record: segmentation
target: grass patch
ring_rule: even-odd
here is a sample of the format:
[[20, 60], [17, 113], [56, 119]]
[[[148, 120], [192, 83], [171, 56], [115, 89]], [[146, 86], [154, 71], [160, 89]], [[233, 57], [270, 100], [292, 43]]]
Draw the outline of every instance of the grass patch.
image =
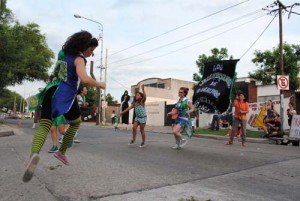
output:
[[[224, 136], [228, 133], [228, 129], [221, 129], [217, 131], [213, 131], [209, 129], [199, 128], [197, 129], [195, 129], [195, 135], [199, 135], [203, 134], [214, 135]], [[246, 132], [246, 136], [252, 138], [262, 138], [263, 134], [264, 135], [263, 131], [257, 131], [251, 130], [247, 130]]]

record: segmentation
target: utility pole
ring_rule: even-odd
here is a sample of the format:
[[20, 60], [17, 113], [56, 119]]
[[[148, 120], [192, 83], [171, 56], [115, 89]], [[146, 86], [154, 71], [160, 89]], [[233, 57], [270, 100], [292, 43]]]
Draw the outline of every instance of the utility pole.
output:
[[16, 113], [16, 97], [15, 95], [13, 108], [14, 116]]
[[[282, 10], [283, 8], [286, 9], [286, 5], [285, 7], [279, 0], [277, 0], [278, 5], [279, 23], [279, 44], [280, 58], [279, 65], [281, 73], [281, 75], [284, 75], [284, 68], [283, 51], [283, 42], [282, 25]], [[284, 123], [284, 117], [283, 119], [284, 113], [284, 90], [280, 90], [280, 111], [281, 127], [281, 133], [285, 132], [284, 131], [283, 127]]]
[[[104, 97], [104, 103], [106, 104], [103, 108], [103, 118], [102, 118], [105, 123], [106, 121], [106, 107], [108, 103], [106, 101], [106, 89], [104, 89], [104, 95], [103, 93]], [[105, 64], [105, 68], [104, 66], [105, 72], [104, 78], [106, 85], [107, 83], [107, 59], [108, 51], [106, 47], [106, 51]]]

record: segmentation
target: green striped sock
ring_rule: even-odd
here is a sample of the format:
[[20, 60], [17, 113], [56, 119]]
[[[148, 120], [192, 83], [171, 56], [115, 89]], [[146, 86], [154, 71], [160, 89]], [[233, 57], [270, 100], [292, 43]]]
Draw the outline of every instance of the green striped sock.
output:
[[66, 150], [67, 150], [68, 146], [72, 141], [80, 125], [80, 116], [78, 119], [71, 121], [70, 120], [70, 125], [68, 129], [67, 130], [64, 135], [63, 142], [59, 150], [60, 153], [65, 154]]
[[41, 119], [39, 125], [39, 126], [36, 132], [35, 132], [32, 144], [32, 149], [31, 154], [35, 153], [39, 153], [46, 139], [48, 133], [49, 133], [52, 123], [52, 121], [48, 119]]

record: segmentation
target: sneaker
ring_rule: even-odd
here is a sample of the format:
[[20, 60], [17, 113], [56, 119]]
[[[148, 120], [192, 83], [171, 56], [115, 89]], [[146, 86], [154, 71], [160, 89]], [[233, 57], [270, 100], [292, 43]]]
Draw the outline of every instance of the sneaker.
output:
[[178, 144], [174, 144], [176, 145], [171, 148], [173, 149], [180, 149], [180, 146]]
[[57, 152], [54, 154], [54, 158], [55, 157], [66, 165], [70, 165], [69, 164], [67, 157], [63, 154], [59, 152]]
[[34, 129], [36, 124], [34, 123], [32, 127]]
[[142, 148], [146, 146], [144, 142], [143, 141], [139, 147]]
[[233, 141], [229, 141], [225, 144], [228, 145], [232, 145], [233, 143]]
[[28, 163], [26, 167], [26, 170], [23, 177], [23, 182], [28, 182], [32, 179], [33, 175], [34, 172], [38, 163], [40, 158], [38, 154], [36, 153], [34, 153], [31, 157], [29, 162]]
[[74, 143], [79, 143], [81, 142], [77, 139], [74, 139]]
[[134, 145], [135, 143], [132, 139], [129, 144], [128, 142], [128, 145]]
[[187, 140], [183, 138], [181, 139], [180, 140], [179, 147], [181, 148], [185, 146], [187, 144]]
[[51, 146], [53, 147], [47, 152], [50, 153], [54, 153], [58, 151], [58, 147], [55, 145]]

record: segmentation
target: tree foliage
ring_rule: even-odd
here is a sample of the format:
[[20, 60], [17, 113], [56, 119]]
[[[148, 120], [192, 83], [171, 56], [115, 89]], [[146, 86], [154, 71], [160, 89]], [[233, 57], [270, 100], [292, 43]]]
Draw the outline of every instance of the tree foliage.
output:
[[109, 93], [106, 95], [106, 100], [109, 106], [114, 106], [118, 104], [118, 101], [113, 99], [115, 98]]
[[196, 81], [200, 81], [202, 77], [204, 70], [204, 63], [218, 61], [228, 59], [232, 59], [233, 57], [232, 55], [229, 57], [227, 48], [223, 48], [217, 49], [219, 48], [214, 48], [210, 50], [212, 55], [208, 56], [204, 54], [200, 55], [199, 56], [198, 61], [197, 59], [196, 64], [199, 69], [198, 73], [194, 73], [193, 76], [193, 80]]
[[[249, 77], [257, 80], [263, 82], [261, 83], [265, 85], [272, 84], [277, 84], [276, 75], [282, 75], [281, 70], [279, 66], [280, 56], [279, 47], [275, 47], [271, 50], [262, 51], [257, 49], [254, 54], [255, 57], [251, 61], [259, 68], [252, 73], [249, 73]], [[296, 63], [300, 60], [300, 56], [296, 53], [300, 53], [300, 45], [297, 45], [285, 43], [283, 45], [284, 70], [284, 75], [289, 75], [290, 84], [290, 90], [294, 91], [298, 88], [299, 84], [298, 85], [297, 77], [299, 73], [299, 64]]]
[[1, 22], [0, 25], [0, 73], [0, 91], [6, 87], [11, 85], [20, 84], [25, 80], [31, 81], [38, 80], [47, 80], [48, 76], [48, 70], [52, 64], [51, 59], [54, 58], [54, 54], [48, 47], [45, 36], [39, 31], [39, 25], [32, 23], [26, 25], [22, 25], [17, 21], [12, 20], [10, 9], [7, 9], [5, 5], [6, 1], [1, 0], [0, 15]]
[[0, 109], [2, 109], [4, 107], [8, 109], [13, 110], [14, 108], [14, 101], [16, 105], [16, 111], [19, 111], [21, 102], [23, 102], [25, 101], [20, 95], [15, 92], [11, 92], [11, 91], [7, 89], [3, 89], [3, 91], [1, 95], [0, 104]]

